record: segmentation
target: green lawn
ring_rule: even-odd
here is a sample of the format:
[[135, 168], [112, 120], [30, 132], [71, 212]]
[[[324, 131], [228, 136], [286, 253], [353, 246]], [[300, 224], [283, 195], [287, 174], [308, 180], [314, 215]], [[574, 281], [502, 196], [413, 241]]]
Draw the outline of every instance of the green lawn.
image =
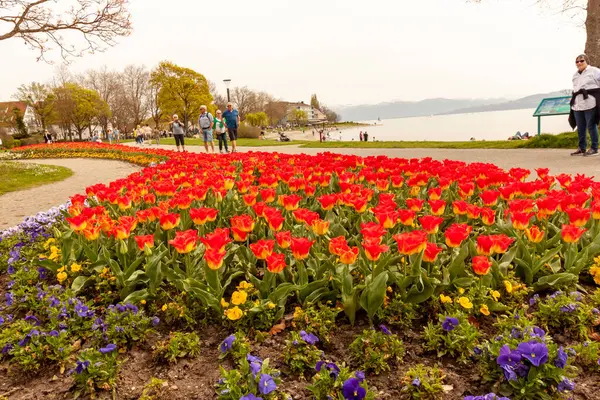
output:
[[0, 182], [0, 195], [10, 192], [17, 191], [29, 188], [63, 180], [71, 176], [74, 173], [69, 168], [58, 166], [24, 163], [5, 161], [0, 162], [0, 174], [3, 178]]
[[[294, 141], [296, 142], [281, 142], [273, 140], [266, 140], [243, 138], [241, 138], [236, 141], [237, 146], [244, 147], [253, 147], [276, 146], [292, 145], [301, 143], [305, 142]], [[199, 138], [198, 139], [192, 138], [185, 138], [185, 145], [196, 146], [203, 146], [204, 144], [203, 140]], [[160, 143], [162, 145], [175, 145], [175, 140], [172, 138], [161, 138]], [[215, 147], [218, 147], [218, 141], [215, 137], [214, 143]], [[128, 139], [127, 140], [123, 140], [120, 142], [133, 142], [133, 139]], [[230, 141], [228, 139], [228, 147], [231, 147]], [[153, 139], [152, 143], [154, 144], [157, 142]]]
[[450, 142], [416, 141], [362, 142], [354, 141], [349, 142], [326, 142], [322, 143], [316, 142], [304, 142], [300, 147], [309, 148], [439, 148], [462, 149], [473, 149], [490, 148], [507, 149], [522, 148], [524, 143], [521, 141], [484, 141]]

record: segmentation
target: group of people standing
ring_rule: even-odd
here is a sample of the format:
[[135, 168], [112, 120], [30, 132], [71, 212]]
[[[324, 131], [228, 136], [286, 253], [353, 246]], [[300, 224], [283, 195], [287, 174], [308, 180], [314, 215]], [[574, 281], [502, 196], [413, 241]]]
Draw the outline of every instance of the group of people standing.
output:
[[368, 134], [366, 130], [364, 133], [361, 130], [359, 134], [359, 139], [361, 142], [363, 141], [367, 142], [368, 140]]
[[[238, 111], [233, 108], [233, 104], [229, 102], [226, 107], [227, 109], [223, 112], [217, 110], [214, 116], [207, 111], [207, 106], [203, 105], [200, 108], [200, 115], [198, 119], [198, 125], [201, 130], [205, 148], [207, 152], [215, 152], [213, 132], [216, 135], [218, 140], [220, 153], [223, 153], [224, 148], [225, 153], [229, 153], [227, 138], [231, 141], [232, 152], [236, 152], [236, 143], [240, 121], [240, 117]], [[175, 139], [176, 145], [178, 151], [185, 151], [184, 136], [185, 138], [184, 125], [178, 118], [178, 115], [173, 115], [173, 119], [170, 124], [169, 129]]]

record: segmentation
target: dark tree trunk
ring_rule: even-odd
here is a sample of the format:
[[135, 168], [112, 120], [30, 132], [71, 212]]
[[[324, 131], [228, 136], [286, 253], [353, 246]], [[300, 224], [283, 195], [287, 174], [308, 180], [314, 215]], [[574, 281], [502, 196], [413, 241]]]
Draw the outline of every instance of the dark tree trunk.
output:
[[585, 52], [590, 58], [591, 65], [596, 66], [600, 66], [600, 0], [588, 0], [587, 9], [587, 14], [585, 26], [586, 28], [587, 38], [585, 48]]

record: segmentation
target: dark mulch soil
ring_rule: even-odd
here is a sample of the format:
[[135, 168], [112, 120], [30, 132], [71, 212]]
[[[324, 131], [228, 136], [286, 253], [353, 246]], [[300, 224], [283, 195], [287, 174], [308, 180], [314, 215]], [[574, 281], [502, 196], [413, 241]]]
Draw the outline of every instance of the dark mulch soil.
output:
[[[157, 362], [152, 356], [152, 343], [167, 336], [167, 332], [157, 335], [139, 347], [135, 347], [124, 354], [114, 399], [138, 399], [152, 377], [166, 381], [162, 388], [163, 396], [154, 398], [178, 400], [201, 399], [216, 399], [215, 384], [220, 377], [219, 366], [232, 367], [231, 361], [219, 361], [218, 345], [229, 333], [210, 325], [197, 331], [202, 340], [203, 353], [193, 359], [184, 359], [174, 363]], [[406, 351], [403, 362], [397, 365], [390, 365], [390, 371], [377, 376], [367, 376], [369, 386], [376, 394], [376, 399], [403, 399], [402, 379], [408, 369], [419, 363], [441, 368], [445, 374], [446, 393], [439, 400], [462, 400], [466, 394], [485, 394], [491, 389], [479, 381], [475, 364], [461, 364], [447, 357], [439, 359], [434, 353], [424, 352], [421, 345], [422, 321], [415, 323], [414, 329], [401, 332]], [[72, 379], [65, 375], [61, 375], [58, 368], [50, 368], [32, 376], [25, 375], [5, 363], [0, 365], [0, 397], [5, 396], [9, 399], [69, 399], [74, 396], [70, 390]], [[283, 363], [283, 356], [287, 334], [283, 333], [267, 338], [262, 344], [253, 346], [251, 353], [271, 360], [272, 365], [282, 371], [282, 382], [280, 389], [292, 395], [295, 400], [312, 399], [310, 394], [305, 388], [312, 377], [308, 373], [306, 377], [290, 376], [287, 368]], [[353, 340], [368, 326], [358, 321], [357, 326], [340, 325], [332, 335], [331, 343], [320, 345], [329, 360], [339, 363], [345, 362], [354, 368], [348, 349]], [[600, 373], [580, 370], [572, 400], [600, 400]], [[494, 332], [489, 323], [479, 327], [486, 336]], [[98, 393], [97, 399], [113, 399], [113, 393]], [[559, 334], [556, 342], [571, 342]]]

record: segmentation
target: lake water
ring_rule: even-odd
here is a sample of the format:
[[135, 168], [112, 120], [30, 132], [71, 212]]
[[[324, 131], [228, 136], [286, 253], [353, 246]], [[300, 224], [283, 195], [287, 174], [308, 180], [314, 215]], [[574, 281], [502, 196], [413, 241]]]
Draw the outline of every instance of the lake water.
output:
[[[372, 124], [377, 122], [377, 125], [347, 129], [340, 132], [331, 132], [330, 136], [332, 140], [359, 141], [359, 131], [367, 131], [369, 135], [369, 141], [375, 140], [380, 141], [467, 141], [473, 138], [477, 140], [504, 140], [513, 135], [518, 131], [532, 135], [537, 135], [537, 118], [532, 116], [534, 109], [500, 111], [476, 113], [390, 119], [380, 121], [363, 121]], [[567, 115], [542, 117], [542, 133], [559, 133], [573, 130], [569, 127]]]

